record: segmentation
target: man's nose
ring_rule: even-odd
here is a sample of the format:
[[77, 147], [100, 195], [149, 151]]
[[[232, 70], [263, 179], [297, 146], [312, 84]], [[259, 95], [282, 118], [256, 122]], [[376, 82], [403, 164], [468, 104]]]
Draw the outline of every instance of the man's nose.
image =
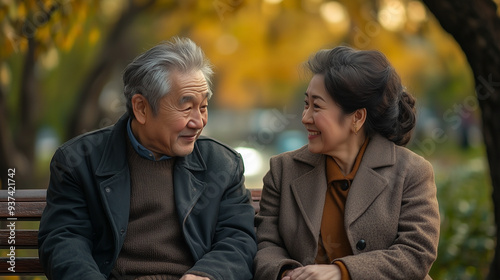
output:
[[203, 128], [206, 122], [206, 120], [203, 113], [202, 113], [198, 110], [194, 110], [188, 123], [188, 127], [191, 128], [195, 129], [199, 129]]

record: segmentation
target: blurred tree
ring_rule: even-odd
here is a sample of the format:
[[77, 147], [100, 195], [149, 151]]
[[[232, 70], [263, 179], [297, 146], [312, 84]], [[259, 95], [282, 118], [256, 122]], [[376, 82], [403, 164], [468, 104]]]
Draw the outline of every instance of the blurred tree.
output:
[[[40, 117], [40, 98], [38, 90], [40, 86], [36, 77], [36, 63], [42, 54], [55, 45], [65, 48], [71, 48], [78, 33], [80, 26], [77, 15], [85, 17], [88, 13], [93, 13], [98, 1], [42, 1], [29, 0], [25, 1], [8, 1], [0, 6], [0, 15], [3, 34], [0, 38], [0, 58], [2, 62], [13, 54], [20, 53], [24, 54], [21, 72], [19, 92], [17, 102], [19, 111], [9, 111], [4, 85], [0, 86], [0, 128], [2, 132], [0, 139], [0, 168], [4, 170], [15, 167], [17, 173], [22, 175], [15, 178], [24, 185], [32, 185], [34, 179], [32, 175], [35, 161], [34, 154], [37, 119]], [[1, 182], [6, 182], [5, 172], [1, 172], [0, 176]], [[53, 20], [54, 16], [58, 20]]]
[[463, 50], [473, 71], [476, 85], [476, 93], [478, 102], [481, 109], [483, 138], [485, 142], [493, 190], [493, 200], [495, 220], [497, 227], [495, 256], [491, 264], [487, 280], [500, 279], [500, 233], [499, 229], [500, 223], [500, 107], [500, 67], [500, 19], [496, 3], [491, 0], [463, 1], [442, 1], [422, 0], [434, 14], [445, 30], [449, 32], [457, 41]]

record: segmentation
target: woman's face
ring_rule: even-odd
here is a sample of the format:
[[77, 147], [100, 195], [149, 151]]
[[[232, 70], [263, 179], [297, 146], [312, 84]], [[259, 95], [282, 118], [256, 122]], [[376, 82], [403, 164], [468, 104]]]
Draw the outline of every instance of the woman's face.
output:
[[324, 75], [316, 74], [312, 78], [306, 91], [305, 96], [305, 103], [302, 118], [303, 123], [308, 132], [308, 147], [311, 152], [325, 154], [332, 156], [338, 155], [344, 151], [352, 133], [351, 130], [351, 125], [353, 121], [352, 116], [343, 114], [342, 110], [333, 100], [326, 90], [324, 82]]

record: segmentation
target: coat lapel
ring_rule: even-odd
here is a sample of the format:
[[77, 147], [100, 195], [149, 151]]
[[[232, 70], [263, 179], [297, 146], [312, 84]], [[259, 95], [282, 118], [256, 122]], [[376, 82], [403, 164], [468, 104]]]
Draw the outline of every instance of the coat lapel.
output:
[[[177, 160], [174, 169], [173, 180], [176, 205], [180, 217], [180, 221], [183, 225], [186, 218], [193, 209], [193, 208], [206, 188], [206, 184], [202, 179], [195, 176], [196, 172], [204, 171], [207, 169], [196, 143], [193, 152], [185, 157], [179, 158]], [[204, 205], [200, 205], [201, 208]]]
[[325, 197], [327, 188], [325, 170], [325, 156], [310, 153], [306, 148], [296, 155], [295, 155], [294, 160], [303, 162], [313, 167], [310, 171], [294, 180], [291, 184], [291, 189], [295, 199], [297, 206], [300, 210], [301, 214], [307, 225], [310, 232], [316, 241], [320, 230]]
[[121, 248], [121, 244], [118, 244], [120, 237], [120, 233], [122, 229], [126, 229], [128, 223], [130, 207], [130, 176], [128, 166], [126, 147], [128, 139], [126, 132], [126, 124], [128, 120], [128, 114], [124, 114], [114, 126], [106, 144], [103, 153], [101, 161], [96, 170], [96, 179], [99, 186], [99, 191], [102, 203], [111, 225], [115, 239], [117, 243], [115, 248]]
[[[179, 217], [179, 221], [182, 227], [185, 238], [192, 241], [188, 243], [191, 252], [195, 260], [200, 259], [204, 253], [210, 249], [202, 247], [208, 243], [194, 241], [193, 239], [201, 238], [199, 224], [195, 222], [190, 221], [189, 218], [201, 212], [211, 200], [205, 199], [201, 199], [203, 193], [205, 192], [207, 183], [203, 181], [203, 177], [207, 168], [203, 160], [197, 144], [195, 144], [193, 152], [185, 157], [178, 158], [175, 164], [173, 176], [174, 194], [176, 207]], [[195, 244], [200, 246], [193, 246]]]
[[[121, 241], [120, 232], [127, 228], [130, 209], [130, 176], [128, 168], [125, 168], [100, 183], [100, 192], [104, 207], [113, 230], [113, 234], [115, 238], [115, 242]], [[115, 248], [121, 248], [121, 244], [117, 243]]]
[[[379, 135], [374, 135], [370, 141], [363, 157], [356, 175], [351, 187], [346, 203], [345, 214], [345, 223], [347, 227], [351, 224], [366, 211], [366, 210], [386, 187], [388, 184], [387, 180], [377, 172], [377, 168], [394, 165], [396, 160], [395, 157], [395, 144]], [[385, 151], [382, 153], [379, 151]]]

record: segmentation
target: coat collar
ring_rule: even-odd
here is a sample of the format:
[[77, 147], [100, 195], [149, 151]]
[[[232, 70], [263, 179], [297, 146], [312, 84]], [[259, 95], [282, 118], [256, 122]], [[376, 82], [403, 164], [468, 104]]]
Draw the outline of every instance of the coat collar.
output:
[[97, 169], [96, 170], [96, 176], [108, 176], [116, 174], [120, 172], [128, 166], [126, 152], [126, 145], [127, 137], [126, 126], [129, 116], [126, 112], [115, 124], [115, 125], [109, 128], [104, 129], [111, 129], [110, 136], [105, 144], [102, 157]]
[[195, 142], [194, 148], [192, 152], [188, 155], [184, 157], [179, 157], [176, 161], [176, 165], [187, 169], [193, 171], [203, 171], [207, 170], [207, 167], [204, 161], [198, 146], [198, 142]]
[[386, 166], [390, 166], [395, 164], [396, 160], [395, 144], [382, 136], [378, 134], [374, 134], [376, 135], [372, 136], [365, 152], [362, 162], [365, 167], [373, 169]]
[[309, 151], [307, 145], [299, 149], [295, 155], [293, 157], [294, 160], [302, 162], [314, 167], [314, 166], [318, 166], [323, 161], [325, 156], [321, 154], [315, 154]]
[[[309, 165], [310, 170], [291, 182], [291, 187], [296, 203], [311, 234], [307, 248], [314, 249], [318, 241], [318, 234], [320, 230], [321, 221], [323, 209], [327, 186], [325, 168], [325, 155], [319, 154], [314, 154], [309, 151], [307, 146], [304, 146], [294, 155], [293, 160]], [[315, 253], [312, 251], [311, 255]]]
[[[387, 180], [376, 171], [377, 168], [394, 165], [396, 161], [395, 150], [395, 144], [381, 136], [377, 134], [371, 138], [361, 162], [357, 173], [351, 186], [346, 204], [345, 213], [345, 222], [346, 226], [355, 221], [359, 216], [363, 214], [380, 193], [388, 184]], [[327, 186], [325, 168], [326, 156], [321, 154], [312, 154], [305, 145], [297, 151], [293, 158], [296, 161], [309, 165], [311, 169], [296, 179], [290, 184], [295, 197], [296, 202], [310, 230], [314, 237], [319, 233]]]
[[346, 203], [345, 210], [345, 222], [346, 228], [365, 212], [366, 210], [388, 185], [387, 179], [379, 173], [379, 168], [393, 166], [396, 161], [396, 157], [395, 144], [383, 137], [377, 134], [371, 138], [357, 173], [352, 183]]

